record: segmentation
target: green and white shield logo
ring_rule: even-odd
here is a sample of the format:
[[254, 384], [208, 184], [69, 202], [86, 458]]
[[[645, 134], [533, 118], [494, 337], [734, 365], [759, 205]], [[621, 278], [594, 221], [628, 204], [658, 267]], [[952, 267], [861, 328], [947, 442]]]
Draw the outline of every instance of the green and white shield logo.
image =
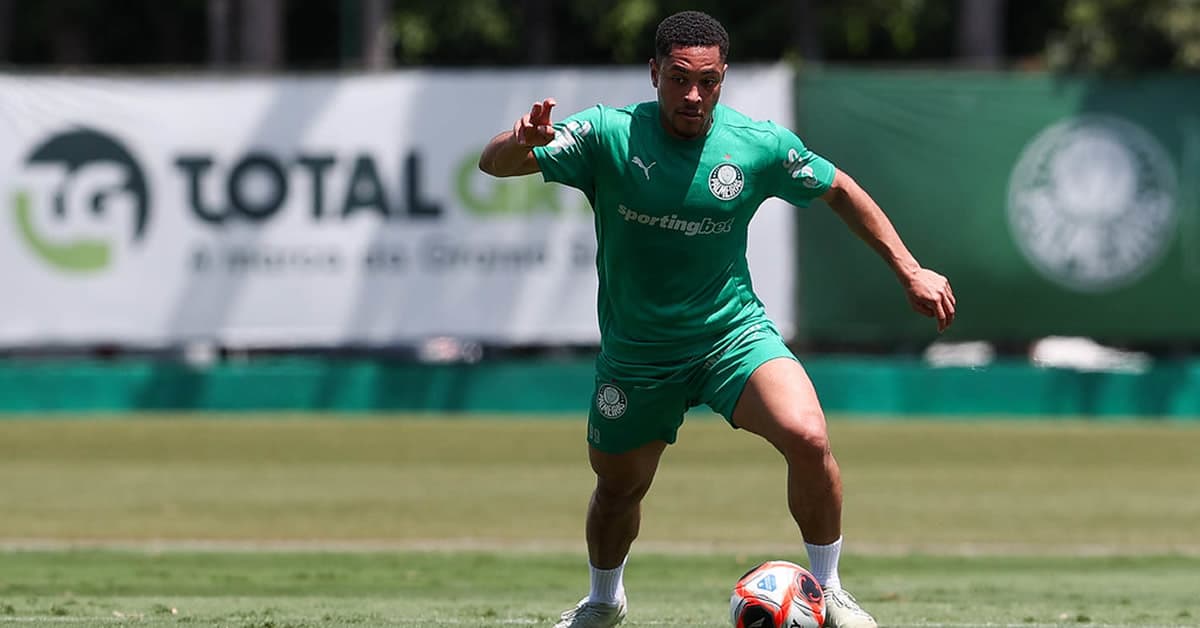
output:
[[1009, 179], [1008, 215], [1011, 232], [1024, 255], [1043, 276], [1069, 289], [1091, 293], [1107, 291], [1131, 284], [1154, 268], [1170, 245], [1176, 220], [1177, 177], [1172, 161], [1158, 141], [1141, 127], [1117, 116], [1087, 115], [1065, 120], [1042, 131], [1023, 151]]

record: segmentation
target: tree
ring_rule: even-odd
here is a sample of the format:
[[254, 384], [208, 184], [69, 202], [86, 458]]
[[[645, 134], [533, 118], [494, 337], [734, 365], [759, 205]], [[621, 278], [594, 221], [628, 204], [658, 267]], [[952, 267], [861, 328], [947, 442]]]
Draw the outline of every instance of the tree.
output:
[[1069, 71], [1094, 71], [1125, 74], [1155, 69], [1200, 70], [1200, 0], [1068, 0], [1065, 10], [1065, 29], [1052, 35], [1047, 49], [1049, 65], [1054, 69]]
[[232, 59], [231, 44], [231, 0], [207, 0], [206, 10], [207, 26], [208, 62], [213, 67], [222, 68], [228, 65]]
[[969, 65], [982, 68], [995, 68], [1000, 66], [1004, 60], [1003, 19], [1006, 0], [961, 0], [958, 22], [958, 57]]
[[1103, 71], [1200, 70], [1200, 0], [1040, 0], [1034, 3], [997, 0], [777, 0], [740, 5], [723, 0], [356, 0], [124, 0], [117, 7], [111, 0], [0, 0], [0, 60], [15, 64], [68, 64], [132, 66], [159, 65], [315, 69], [402, 66], [606, 65], [643, 63], [652, 53], [654, 31], [660, 18], [683, 9], [705, 10], [721, 20], [732, 35], [732, 63], [790, 61], [802, 62], [951, 65], [963, 60], [984, 67], [1052, 68], [1061, 71]]
[[282, 63], [284, 56], [283, 33], [283, 0], [253, 0], [240, 2], [240, 51], [243, 62], [247, 67], [254, 69], [277, 69]]
[[11, 58], [10, 45], [12, 38], [12, 19], [14, 11], [14, 0], [0, 0], [0, 62], [6, 62]]

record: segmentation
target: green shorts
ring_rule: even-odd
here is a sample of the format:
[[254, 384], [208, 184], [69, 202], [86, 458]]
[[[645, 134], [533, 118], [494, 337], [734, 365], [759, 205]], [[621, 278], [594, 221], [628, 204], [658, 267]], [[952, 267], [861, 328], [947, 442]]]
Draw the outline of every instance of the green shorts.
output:
[[615, 361], [602, 353], [596, 360], [596, 375], [588, 421], [588, 442], [598, 450], [608, 453], [623, 453], [657, 440], [674, 443], [686, 410], [704, 403], [721, 415], [734, 427], [732, 416], [743, 389], [751, 374], [763, 363], [781, 357], [795, 359], [772, 322], [764, 320], [738, 329], [715, 344], [711, 352], [693, 359], [669, 364], [632, 364]]

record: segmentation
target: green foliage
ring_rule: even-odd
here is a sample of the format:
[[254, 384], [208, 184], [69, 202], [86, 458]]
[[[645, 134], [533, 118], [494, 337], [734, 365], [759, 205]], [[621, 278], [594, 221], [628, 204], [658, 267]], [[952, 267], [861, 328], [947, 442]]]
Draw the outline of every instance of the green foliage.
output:
[[734, 57], [740, 61], [778, 60], [786, 54], [791, 38], [788, 3], [766, 3], [749, 12], [715, 0], [619, 0], [610, 3], [546, 1], [517, 3], [494, 0], [422, 0], [397, 4], [393, 22], [396, 60], [405, 65], [493, 65], [528, 62], [535, 28], [547, 28], [555, 64], [623, 64], [644, 62], [653, 55], [653, 38], [659, 20], [674, 12], [689, 9], [707, 11], [723, 21], [734, 43]]
[[647, 47], [644, 35], [650, 29], [656, 27], [659, 18], [657, 14], [658, 6], [656, 0], [618, 0], [602, 18], [601, 25], [597, 32], [602, 41], [612, 41], [614, 60], [625, 62], [643, 61], [647, 56]]
[[[655, 27], [660, 19], [678, 10], [695, 9], [712, 13], [728, 28], [732, 42], [731, 58], [737, 62], [801, 58], [801, 48], [818, 51], [822, 61], [952, 61], [955, 57], [959, 12], [958, 4], [936, 0], [846, 0], [835, 2], [792, 0], [757, 4], [751, 10], [714, 0], [619, 0], [609, 3], [577, 2], [541, 2], [544, 20], [530, 20], [529, 8], [540, 3], [503, 3], [496, 0], [425, 0], [403, 3], [396, 17], [397, 57], [402, 63], [459, 65], [520, 63], [528, 60], [528, 28], [549, 27], [554, 64], [641, 63], [651, 55]], [[1061, 71], [1095, 71], [1200, 70], [1200, 0], [1050, 0], [1033, 4], [1008, 0], [1001, 28], [1009, 59], [1032, 58], [1034, 68], [1044, 64]], [[801, 22], [802, 6], [807, 6], [810, 24]], [[804, 46], [805, 32], [817, 40]]]
[[1190, 70], [1200, 70], [1200, 0], [1175, 0], [1167, 3], [1156, 12], [1155, 20], [1167, 38], [1174, 46], [1173, 62], [1175, 67]]
[[951, 57], [955, 15], [951, 3], [934, 0], [854, 0], [849, 2], [821, 3], [820, 14], [823, 44], [831, 56], [858, 59], [926, 59]]
[[[534, 63], [562, 65], [641, 64], [652, 55], [654, 29], [663, 17], [683, 9], [705, 10], [721, 20], [731, 34], [733, 62], [770, 62], [787, 59], [864, 63], [954, 63], [957, 51], [962, 3], [934, 0], [781, 0], [744, 5], [721, 0], [521, 0], [407, 0], [391, 3], [392, 58], [398, 66], [504, 66]], [[1168, 69], [1200, 71], [1200, 0], [998, 0], [1003, 5], [998, 30], [1010, 65], [1068, 71], [1136, 72]], [[65, 63], [95, 65], [204, 65], [208, 58], [207, 18], [210, 0], [128, 0], [120, 11], [112, 11], [110, 0], [57, 0], [56, 2], [13, 2], [8, 22], [21, 27], [0, 30], [0, 60], [20, 64]], [[345, 23], [361, 16], [360, 0], [289, 0], [282, 4], [284, 66], [292, 68], [345, 67], [356, 55], [355, 27]]]
[[521, 16], [514, 6], [519, 4], [500, 0], [415, 0], [395, 4], [392, 21], [395, 59], [402, 64], [417, 64], [436, 59], [443, 63], [460, 64], [475, 62], [487, 64], [518, 61], [521, 41], [518, 31]]
[[1126, 73], [1154, 69], [1200, 70], [1200, 0], [1069, 0], [1065, 8], [1065, 28], [1051, 36], [1047, 49], [1047, 59], [1051, 67], [1060, 70]]

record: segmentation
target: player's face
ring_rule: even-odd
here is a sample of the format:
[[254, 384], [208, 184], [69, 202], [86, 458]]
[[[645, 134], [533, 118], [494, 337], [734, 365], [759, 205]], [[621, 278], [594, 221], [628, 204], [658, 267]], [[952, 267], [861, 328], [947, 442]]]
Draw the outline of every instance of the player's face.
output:
[[722, 60], [718, 46], [700, 46], [688, 47], [676, 46], [671, 53], [660, 61], [652, 59], [650, 63], [652, 84], [657, 88], [659, 106], [664, 127], [670, 134], [683, 139], [691, 139], [705, 134], [710, 126], [713, 111], [719, 99], [721, 87], [727, 66]]

